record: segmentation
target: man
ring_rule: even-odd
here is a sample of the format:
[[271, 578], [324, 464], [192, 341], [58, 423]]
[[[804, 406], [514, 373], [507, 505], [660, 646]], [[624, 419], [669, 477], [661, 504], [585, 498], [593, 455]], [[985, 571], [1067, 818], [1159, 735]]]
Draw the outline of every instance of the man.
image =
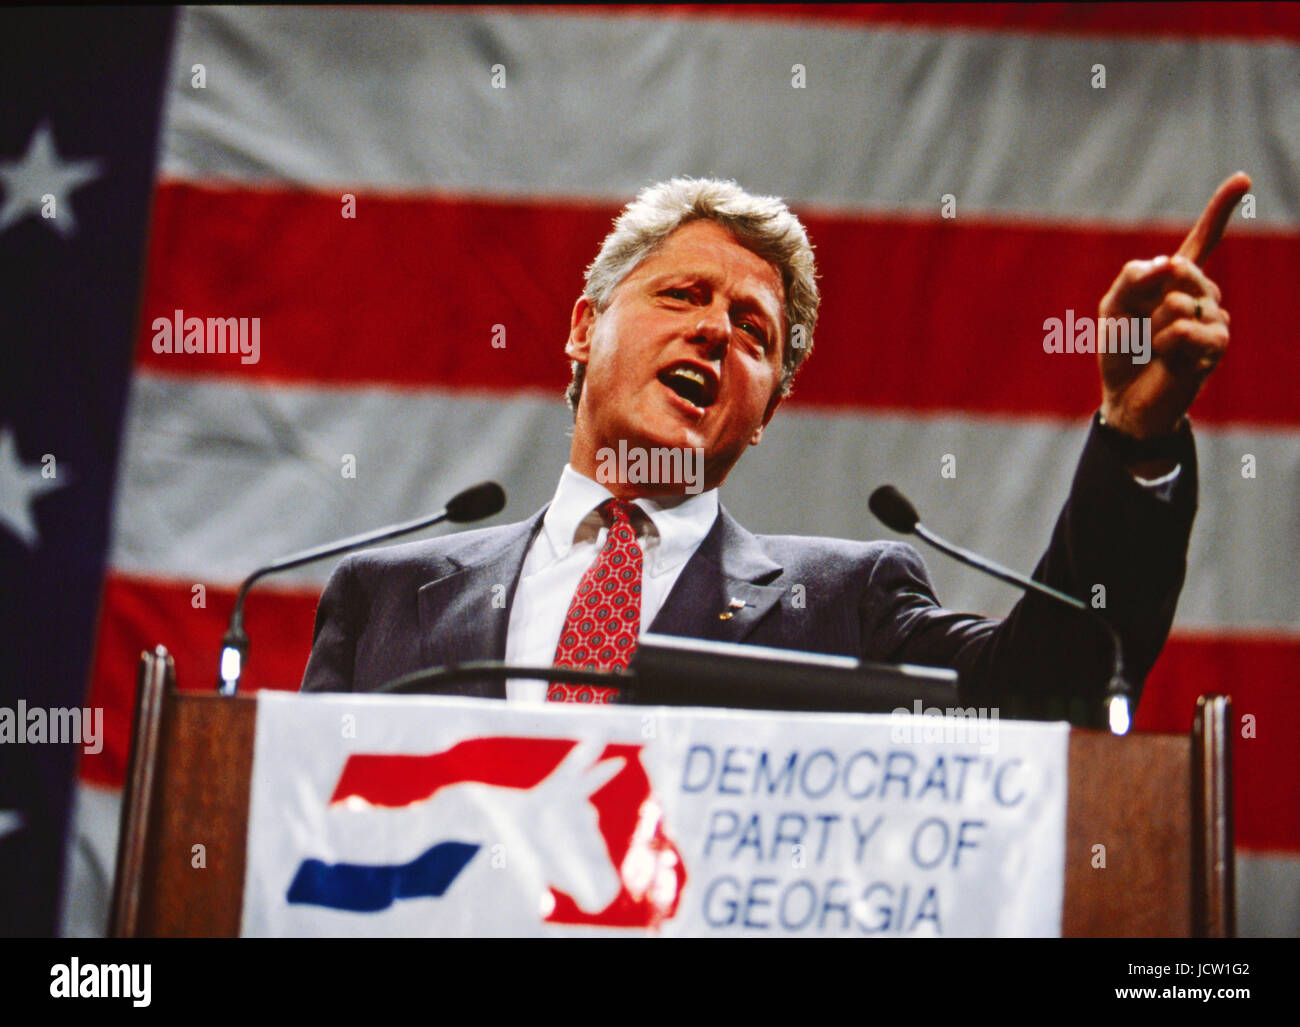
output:
[[[937, 602], [918, 552], [901, 543], [752, 535], [726, 514], [716, 491], [747, 447], [756, 446], [811, 349], [819, 299], [811, 247], [798, 219], [777, 199], [751, 196], [730, 182], [678, 179], [647, 188], [623, 211], [587, 273], [587, 287], [574, 305], [566, 348], [575, 375], [568, 394], [575, 418], [570, 458], [551, 504], [522, 523], [357, 554], [340, 563], [321, 597], [304, 691], [368, 691], [413, 670], [473, 660], [610, 669], [626, 665], [643, 631], [957, 668], [967, 704], [1000, 705], [1006, 713], [1097, 722], [1111, 649], [1105, 633], [1079, 615], [1036, 597], [1023, 598], [1003, 623], [945, 610]], [[1218, 289], [1199, 269], [1251, 182], [1240, 172], [1222, 184], [1175, 257], [1127, 263], [1100, 304], [1100, 317], [1151, 317], [1151, 355], [1143, 364], [1128, 353], [1101, 353], [1102, 398], [1067, 502], [1035, 577], [1076, 596], [1104, 582], [1109, 601], [1103, 613], [1123, 638], [1130, 679], [1139, 690], [1168, 633], [1185, 570], [1185, 551], [1195, 510], [1196, 462], [1186, 411], [1227, 347], [1229, 320]], [[524, 700], [604, 701], [602, 691], [555, 682], [481, 682], [458, 687], [461, 693]], [[667, 476], [631, 473], [628, 456], [682, 472]]]

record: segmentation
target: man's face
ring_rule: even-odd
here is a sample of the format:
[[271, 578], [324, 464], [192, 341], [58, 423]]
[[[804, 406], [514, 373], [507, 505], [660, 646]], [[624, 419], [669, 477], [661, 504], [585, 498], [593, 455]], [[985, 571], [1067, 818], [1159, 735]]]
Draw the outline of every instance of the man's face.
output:
[[[597, 451], [626, 439], [628, 447], [703, 449], [705, 489], [719, 485], [748, 445], [757, 444], [779, 401], [784, 326], [782, 281], [777, 270], [712, 220], [695, 220], [677, 229], [615, 288], [609, 306], [599, 314], [583, 296], [575, 305], [566, 354], [587, 365], [576, 421], [571, 464], [593, 479]], [[646, 494], [647, 488], [615, 489], [615, 494]], [[652, 491], [682, 491], [669, 487]]]

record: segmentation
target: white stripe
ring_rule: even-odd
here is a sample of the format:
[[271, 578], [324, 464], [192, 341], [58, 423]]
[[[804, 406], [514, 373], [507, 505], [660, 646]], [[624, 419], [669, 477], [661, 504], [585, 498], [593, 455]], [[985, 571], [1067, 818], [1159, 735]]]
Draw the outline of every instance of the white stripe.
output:
[[26, 825], [21, 810], [0, 809], [0, 839], [19, 831]]
[[[894, 482], [913, 500], [928, 527], [955, 542], [1022, 571], [1032, 570], [1045, 550], [1071, 482], [1086, 433], [1086, 414], [1076, 422], [951, 416], [824, 414], [799, 410], [775, 417], [762, 443], [766, 459], [741, 461], [724, 497], [729, 509], [751, 530], [871, 538], [884, 531], [865, 508], [866, 497], [879, 483]], [[1293, 499], [1300, 488], [1300, 451], [1296, 434], [1199, 429], [1196, 435], [1201, 478], [1200, 506], [1189, 549], [1187, 577], [1175, 623], [1176, 630], [1300, 633], [1300, 562], [1294, 541], [1300, 537], [1300, 514]], [[925, 554], [941, 599], [950, 607], [1003, 616], [1018, 598], [1018, 593], [940, 555]], [[1266, 471], [1254, 480], [1242, 479], [1240, 455], [1251, 452]], [[942, 477], [942, 460], [950, 453], [955, 459], [956, 478]]]
[[[569, 451], [571, 416], [559, 396], [521, 394], [510, 398], [371, 388], [271, 387], [137, 373], [130, 392], [110, 560], [117, 571], [197, 583], [233, 585], [262, 562], [309, 546], [436, 510], [455, 492], [481, 479], [499, 480], [509, 496], [507, 510], [488, 524], [524, 519], [550, 499]], [[775, 417], [760, 447], [742, 460], [720, 494], [727, 507], [752, 531], [874, 539], [883, 531], [866, 510], [866, 497], [877, 484], [893, 481], [913, 499], [929, 527], [958, 543], [1028, 571], [1043, 553], [1070, 484], [1086, 431], [1086, 414], [1076, 422], [978, 417], [827, 413], [791, 408]], [[1300, 450], [1296, 433], [1201, 429], [1197, 431], [1203, 488], [1177, 624], [1179, 630], [1300, 633], [1300, 562], [1294, 541], [1300, 537]], [[1002, 616], [1016, 600], [1014, 591], [937, 555], [928, 560], [941, 598], [951, 607]], [[325, 581], [330, 563], [284, 574], [281, 583], [317, 587]], [[1245, 452], [1256, 456], [1257, 478], [1240, 476]], [[356, 457], [356, 479], [343, 478], [344, 454]], [[944, 454], [955, 457], [956, 478], [941, 476]]]
[[[125, 423], [109, 563], [117, 570], [209, 584], [235, 584], [263, 562], [299, 549], [437, 511], [457, 492], [481, 480], [498, 480], [507, 487], [507, 512], [485, 523], [504, 523], [526, 517], [551, 496], [563, 461], [571, 419], [560, 396], [503, 402], [379, 388], [261, 387], [208, 380], [197, 382], [136, 371]], [[279, 575], [279, 583], [323, 584], [332, 563]], [[548, 442], [560, 464], [536, 458]]]
[[122, 805], [122, 790], [79, 781], [77, 785], [65, 846], [63, 882], [60, 903], [58, 935], [65, 938], [106, 937], [111, 910]]
[[[164, 174], [191, 181], [285, 182], [328, 189], [404, 190], [624, 201], [644, 184], [679, 173], [735, 177], [752, 190], [776, 193], [807, 207], [937, 215], [943, 194], [956, 196], [958, 217], [976, 214], [1120, 223], [1160, 221], [1189, 224], [1219, 179], [1241, 167], [1256, 175], [1257, 219], [1240, 227], [1300, 226], [1300, 134], [1300, 77], [1293, 43], [1058, 36], [634, 16], [533, 15], [507, 11], [384, 11], [254, 7], [185, 9], [170, 70]], [[206, 66], [206, 88], [191, 87], [195, 64]], [[806, 89], [791, 87], [795, 64], [806, 69]], [[1106, 88], [1090, 86], [1096, 64], [1105, 65]], [[492, 88], [492, 68], [505, 66], [505, 89]]]
[[1300, 937], [1300, 855], [1245, 853], [1238, 849], [1236, 861], [1236, 888], [1238, 931], [1239, 937]]

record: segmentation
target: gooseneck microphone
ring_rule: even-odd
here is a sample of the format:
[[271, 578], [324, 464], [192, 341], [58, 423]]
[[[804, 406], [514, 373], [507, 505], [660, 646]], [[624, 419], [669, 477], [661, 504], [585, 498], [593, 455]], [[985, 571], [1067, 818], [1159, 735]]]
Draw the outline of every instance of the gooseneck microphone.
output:
[[1038, 593], [1084, 613], [1105, 629], [1112, 641], [1113, 665], [1105, 696], [1105, 711], [1111, 731], [1118, 736], [1127, 733], [1131, 724], [1131, 690], [1124, 676], [1121, 641], [1118, 634], [1106, 620], [1080, 600], [951, 543], [936, 535], [923, 525], [913, 504], [892, 485], [878, 487], [871, 495], [868, 504], [872, 513], [890, 529], [901, 534], [914, 534], [937, 549], [962, 562], [1021, 589]]
[[506, 499], [503, 489], [496, 482], [484, 482], [466, 489], [454, 497], [437, 513], [329, 543], [275, 560], [257, 569], [244, 580], [239, 589], [223, 640], [218, 691], [225, 696], [235, 694], [247, 657], [249, 641], [243, 627], [243, 605], [250, 586], [265, 576], [361, 548], [385, 540], [417, 531], [444, 521], [459, 523], [472, 522], [495, 514], [504, 508]]

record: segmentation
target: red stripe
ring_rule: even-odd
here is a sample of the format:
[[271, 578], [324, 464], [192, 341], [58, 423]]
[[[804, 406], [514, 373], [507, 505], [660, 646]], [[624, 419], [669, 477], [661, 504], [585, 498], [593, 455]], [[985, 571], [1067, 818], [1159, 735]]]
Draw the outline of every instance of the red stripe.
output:
[[697, 5], [669, 4], [595, 5], [512, 7], [515, 11], [535, 14], [576, 13], [599, 16], [648, 16], [668, 19], [717, 18], [751, 21], [772, 20], [888, 27], [895, 26], [939, 29], [970, 28], [996, 31], [1081, 35], [1122, 35], [1184, 38], [1211, 37], [1270, 39], [1300, 39], [1300, 8], [1291, 3], [1135, 3], [1103, 2], [1095, 3], [986, 3], [775, 4]]
[[518, 789], [534, 788], [551, 773], [577, 744], [575, 740], [530, 738], [490, 737], [464, 740], [444, 751], [423, 755], [389, 754], [363, 754], [348, 756], [330, 803], [338, 803], [355, 796], [379, 806], [396, 807], [426, 800], [444, 787], [469, 782]]
[[[1300, 667], [1300, 637], [1257, 639], [1227, 635], [1216, 637], [1175, 637], [1167, 644], [1148, 682], [1136, 721], [1138, 731], [1189, 732], [1198, 695], [1230, 692], [1238, 719], [1236, 743], [1236, 836], [1239, 844], [1250, 849], [1300, 852], [1300, 765], [1292, 735], [1300, 720], [1300, 692], [1294, 687]], [[124, 782], [129, 724], [134, 698], [136, 664], [141, 651], [162, 642], [174, 654], [181, 688], [207, 689], [215, 686], [221, 640], [235, 591], [208, 588], [205, 608], [193, 609], [190, 584], [166, 583], [114, 574], [108, 576], [90, 703], [105, 706], [105, 745], [100, 755], [83, 757], [82, 777], [119, 788]], [[245, 687], [297, 688], [309, 652], [317, 593], [260, 589], [249, 594], [245, 621], [252, 643]], [[1254, 738], [1243, 738], [1241, 716], [1252, 715]]]
[[[138, 660], [142, 652], [163, 643], [175, 659], [178, 688], [197, 691], [216, 689], [221, 645], [236, 590], [205, 586], [204, 607], [197, 607], [192, 583], [163, 582], [110, 572], [106, 577], [89, 704], [104, 707], [104, 746], [100, 754], [82, 756], [80, 777], [99, 784], [121, 787], [125, 780]], [[245, 605], [245, 622], [251, 636], [249, 661], [241, 687], [251, 692], [263, 687], [297, 690], [310, 649], [317, 593], [280, 592], [268, 587], [251, 592]]]
[[1199, 695], [1226, 694], [1232, 696], [1234, 720], [1235, 834], [1237, 845], [1254, 851], [1300, 852], [1300, 763], [1294, 737], [1300, 722], [1300, 638], [1224, 638], [1196, 636], [1170, 639], [1149, 677], [1135, 721], [1137, 731], [1190, 732]]
[[[139, 366], [184, 375], [352, 386], [368, 383], [509, 393], [537, 389], [557, 398], [568, 380], [562, 346], [583, 275], [617, 207], [359, 195], [356, 220], [344, 220], [339, 197], [299, 191], [216, 190], [173, 182], [158, 189], [138, 354]], [[1089, 315], [1126, 259], [1176, 250], [1179, 233], [1003, 223], [960, 217], [954, 221], [814, 215], [805, 218], [820, 257], [824, 303], [817, 350], [795, 389], [798, 404], [870, 410], [954, 411], [1015, 416], [1084, 417], [1100, 398], [1094, 357], [1043, 353], [1044, 320]], [[1230, 236], [1208, 267], [1223, 288], [1238, 344], [1195, 404], [1198, 421], [1300, 426], [1293, 384], [1300, 376], [1300, 353], [1289, 326], [1300, 323], [1300, 247], [1295, 236], [1256, 234]], [[252, 365], [231, 354], [156, 354], [152, 348], [154, 318], [173, 319], [178, 308], [188, 317], [261, 317], [260, 359]], [[505, 325], [505, 347], [493, 346], [494, 325]]]

